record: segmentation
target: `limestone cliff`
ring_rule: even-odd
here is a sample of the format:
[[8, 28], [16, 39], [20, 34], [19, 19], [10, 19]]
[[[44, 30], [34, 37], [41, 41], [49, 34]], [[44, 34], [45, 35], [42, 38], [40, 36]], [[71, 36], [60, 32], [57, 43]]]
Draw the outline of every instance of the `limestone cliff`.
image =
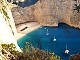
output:
[[14, 43], [15, 44], [18, 51], [21, 51], [17, 44], [17, 42], [15, 38], [16, 32], [15, 24], [13, 19], [12, 14], [10, 9], [10, 5], [8, 4], [6, 0], [0, 0], [0, 41], [3, 45], [3, 43], [11, 44], [9, 43]]
[[[75, 10], [76, 7], [79, 6], [80, 2], [80, 0], [39, 0], [38, 2], [31, 6], [23, 8], [19, 7], [16, 7], [12, 8], [12, 11], [13, 15], [16, 25], [22, 23], [29, 21], [36, 21], [41, 24], [47, 26], [56, 26], [59, 24], [57, 23], [63, 22], [68, 24], [72, 26], [80, 28], [80, 12], [77, 12], [77, 9]], [[77, 4], [77, 6], [74, 5]]]

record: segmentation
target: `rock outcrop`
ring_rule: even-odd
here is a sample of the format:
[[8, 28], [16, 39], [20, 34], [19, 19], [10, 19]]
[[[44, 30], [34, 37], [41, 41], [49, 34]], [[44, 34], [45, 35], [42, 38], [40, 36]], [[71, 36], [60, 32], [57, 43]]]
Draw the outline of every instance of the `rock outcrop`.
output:
[[79, 5], [80, 3], [80, 1], [79, 0], [75, 1], [77, 0], [72, 1], [74, 0], [39, 0], [38, 2], [31, 6], [23, 8], [19, 7], [16, 7], [12, 8], [12, 11], [13, 15], [16, 25], [22, 23], [29, 21], [36, 21], [41, 24], [45, 26], [57, 26], [58, 24], [58, 23], [62, 22], [68, 24], [68, 25], [80, 28], [80, 12], [76, 12], [78, 11], [74, 9], [78, 6], [75, 6], [75, 4]]
[[21, 50], [17, 44], [17, 42], [15, 38], [16, 32], [17, 34], [15, 25], [12, 15], [10, 8], [11, 10], [10, 6], [6, 0], [0, 0], [0, 42], [1, 44], [5, 43], [8, 44], [12, 43], [15, 44], [17, 50], [20, 51], [21, 51]]
[[80, 53], [76, 53], [78, 54], [75, 54], [71, 56], [70, 56], [69, 60], [80, 60]]

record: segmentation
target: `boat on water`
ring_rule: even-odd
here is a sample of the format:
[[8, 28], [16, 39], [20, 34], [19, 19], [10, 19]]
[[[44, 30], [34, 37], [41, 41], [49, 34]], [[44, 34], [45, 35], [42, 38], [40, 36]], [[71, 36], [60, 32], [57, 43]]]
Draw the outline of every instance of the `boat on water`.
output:
[[19, 0], [19, 2], [24, 2], [26, 0]]
[[49, 35], [48, 28], [47, 31], [46, 35]]
[[53, 41], [56, 41], [55, 35]]
[[46, 29], [45, 27], [44, 29]]
[[16, 0], [16, 3], [22, 3], [26, 1], [27, 2], [29, 1], [27, 0]]
[[66, 47], [65, 54], [68, 54], [69, 52], [68, 48], [67, 50], [67, 44]]

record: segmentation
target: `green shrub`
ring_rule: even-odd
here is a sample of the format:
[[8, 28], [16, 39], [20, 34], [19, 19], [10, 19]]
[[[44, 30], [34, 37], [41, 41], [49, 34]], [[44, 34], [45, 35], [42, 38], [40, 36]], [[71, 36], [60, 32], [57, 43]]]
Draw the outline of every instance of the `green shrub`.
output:
[[38, 48], [34, 48], [31, 44], [27, 44], [25, 48], [24, 52], [19, 52], [15, 50], [15, 45], [13, 44], [2, 44], [2, 48], [8, 51], [12, 54], [14, 55], [17, 60], [60, 60], [60, 56], [55, 55], [53, 51], [53, 53], [47, 52]]
[[10, 44], [3, 44], [1, 45], [3, 49], [5, 49], [6, 51], [10, 51], [9, 52], [14, 54], [16, 51], [16, 46], [12, 43]]

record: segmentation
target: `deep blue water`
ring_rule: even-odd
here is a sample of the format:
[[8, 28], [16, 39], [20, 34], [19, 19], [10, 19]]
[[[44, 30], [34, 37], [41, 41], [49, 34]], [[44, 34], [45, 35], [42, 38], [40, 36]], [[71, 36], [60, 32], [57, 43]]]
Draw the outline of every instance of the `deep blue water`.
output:
[[24, 7], [29, 6], [34, 4], [39, 0], [25, 0], [25, 2], [21, 3], [23, 2], [16, 3], [16, 2], [14, 3], [21, 7]]
[[[61, 23], [61, 25], [60, 23], [58, 27], [53, 27], [55, 28], [51, 27], [45, 27], [43, 25], [43, 27], [33, 31], [30, 33], [26, 35], [22, 38], [17, 41], [19, 46], [22, 48], [24, 48], [25, 44], [26, 46], [25, 42], [30, 42], [34, 47], [38, 47], [38, 48], [51, 52], [53, 52], [53, 50], [55, 54], [60, 56], [62, 60], [68, 60], [68, 59], [71, 54], [76, 54], [74, 53], [80, 52], [80, 30], [78, 29], [76, 29], [65, 24]], [[70, 51], [68, 55], [63, 53], [65, 52], [64, 51], [66, 47], [66, 43], [67, 45], [67, 49], [69, 49], [69, 51]], [[44, 29], [46, 28], [49, 30], [49, 34], [47, 37], [46, 32], [48, 30]], [[54, 37], [54, 35], [57, 40], [55, 42], [53, 41]]]

